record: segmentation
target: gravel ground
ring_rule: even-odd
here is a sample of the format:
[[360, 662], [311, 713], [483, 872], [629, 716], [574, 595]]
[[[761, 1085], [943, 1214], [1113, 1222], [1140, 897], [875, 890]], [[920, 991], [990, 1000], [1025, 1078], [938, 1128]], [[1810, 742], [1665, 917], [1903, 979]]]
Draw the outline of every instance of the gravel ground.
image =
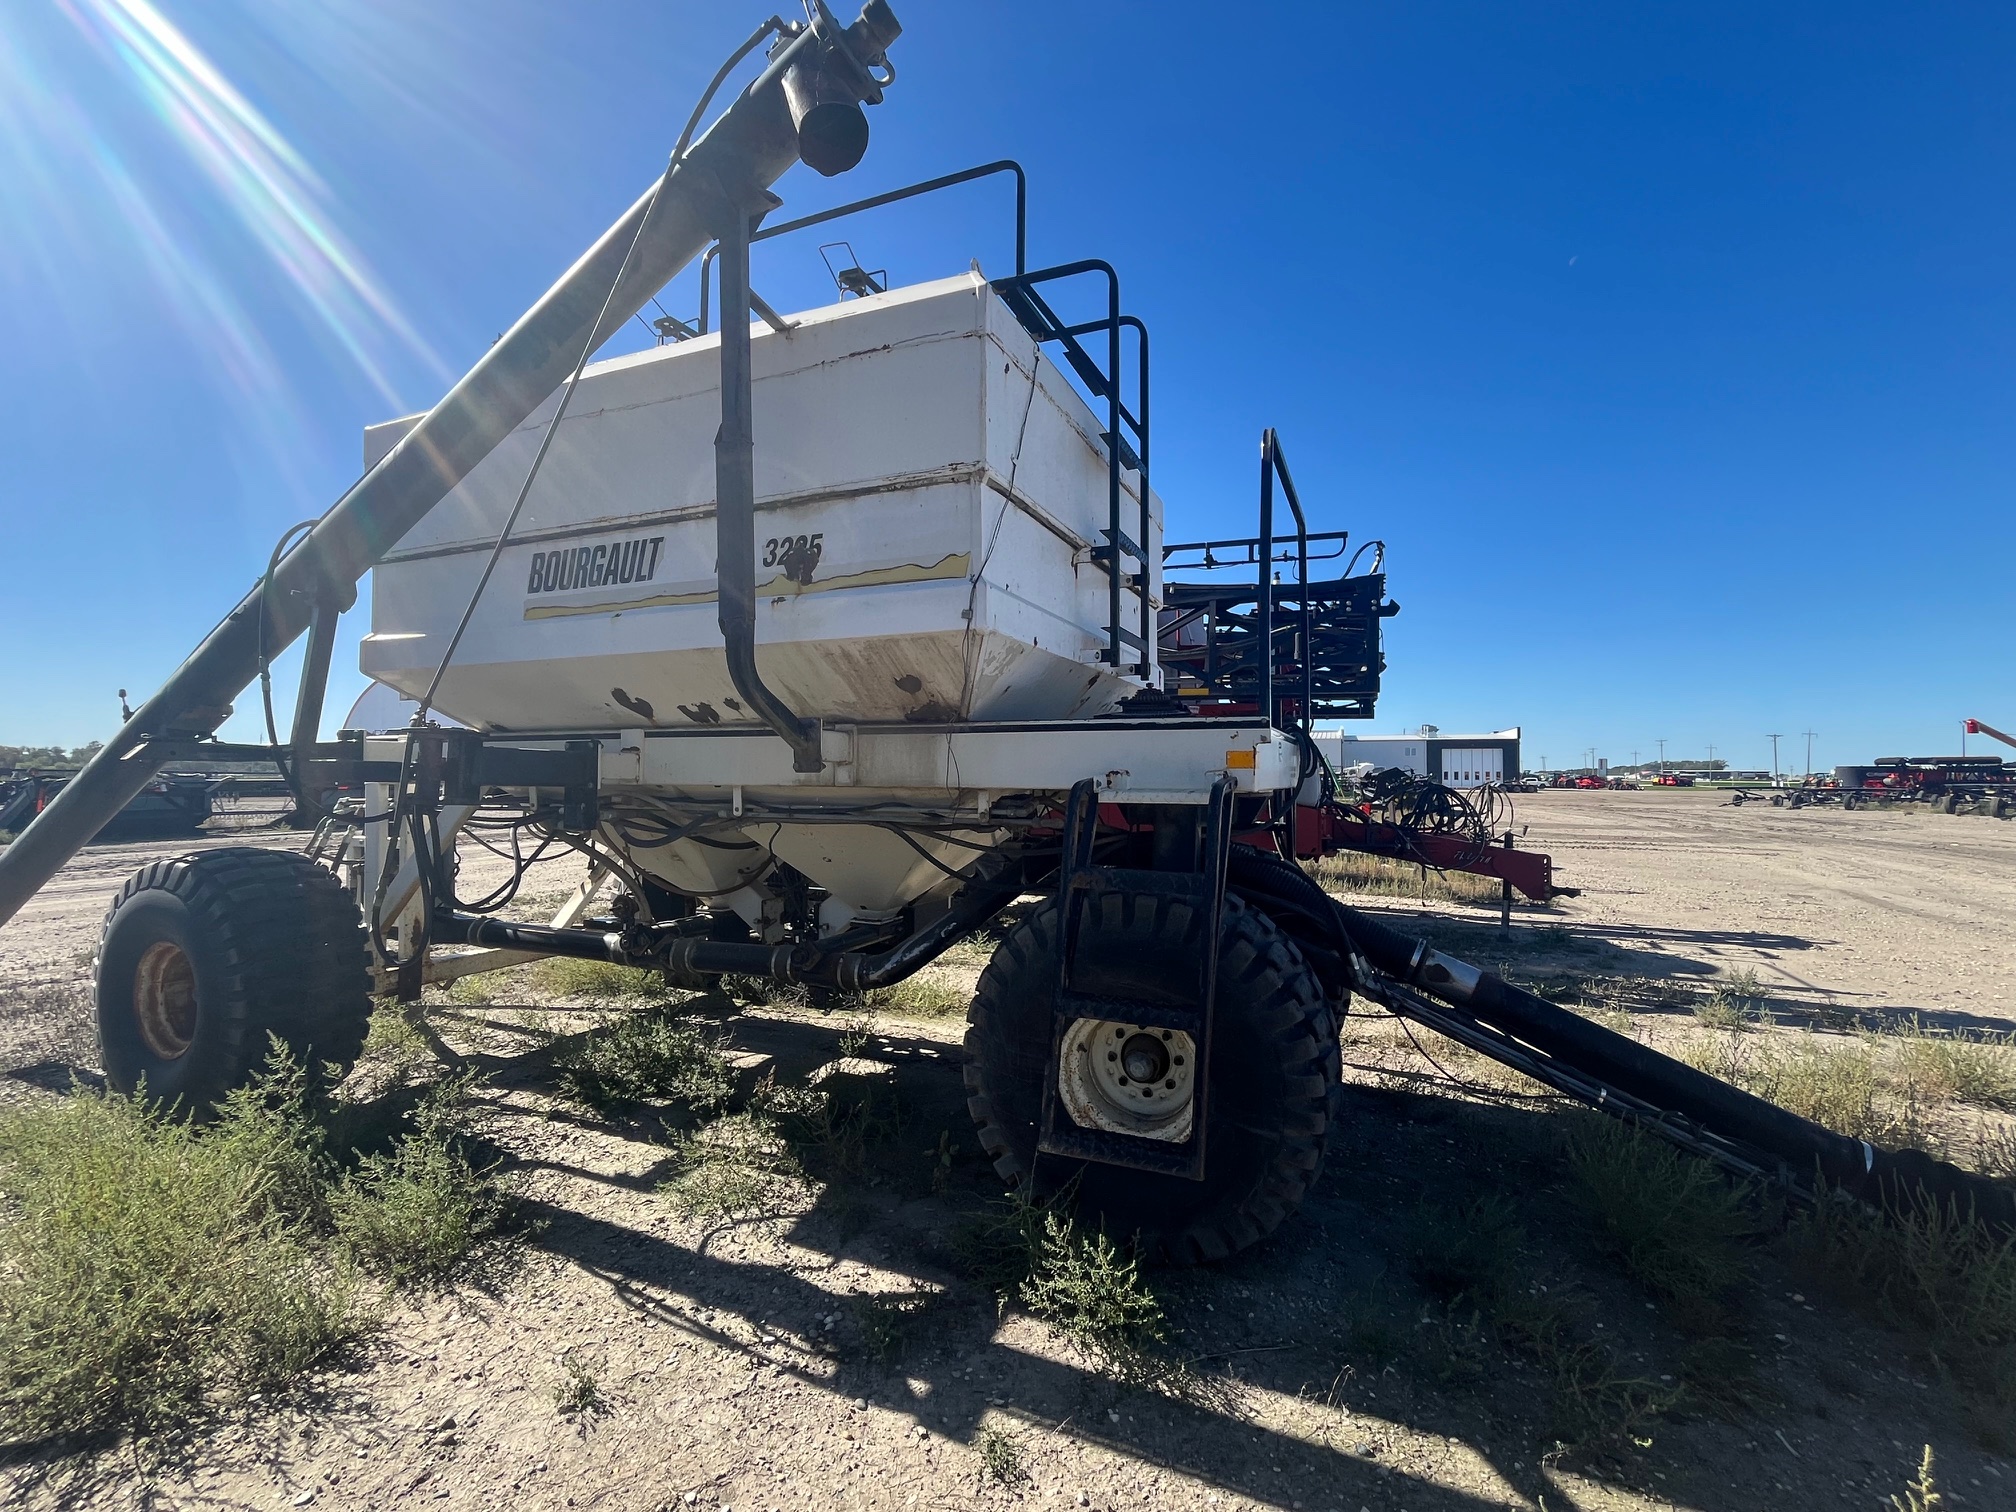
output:
[[[311, 1397], [206, 1432], [186, 1458], [142, 1475], [132, 1458], [0, 1464], [5, 1500], [22, 1506], [667, 1508], [992, 1507], [1375, 1509], [1883, 1509], [1931, 1442], [1951, 1507], [2016, 1507], [2016, 1465], [1978, 1447], [1953, 1394], [1912, 1343], [1825, 1301], [1768, 1255], [1744, 1306], [1758, 1389], [1742, 1410], [1663, 1418], [1606, 1454], [1556, 1453], [1540, 1386], [1517, 1356], [1464, 1343], [1459, 1320], [1434, 1313], [1407, 1278], [1408, 1226], [1425, 1192], [1514, 1192], [1542, 1273], [1574, 1294], [1579, 1323], [1648, 1381], [1670, 1373], [1684, 1344], [1662, 1312], [1568, 1232], [1552, 1115], [1542, 1105], [1462, 1099], [1382, 1023], [1352, 1021], [1353, 1093], [1317, 1192], [1271, 1243], [1225, 1267], [1155, 1277], [1186, 1373], [1180, 1390], [1131, 1387], [972, 1280], [957, 1261], [958, 1228], [999, 1192], [964, 1119], [957, 1019], [881, 1019], [846, 1067], [902, 1110], [858, 1181], [791, 1194], [764, 1217], [712, 1225], [681, 1216], [654, 1189], [666, 1157], [651, 1120], [601, 1119], [558, 1096], [550, 1033], [585, 1030], [610, 1005], [556, 1000], [529, 972], [496, 979], [493, 1001], [441, 1005], [436, 1023], [487, 1078], [487, 1126], [532, 1223], [480, 1278], [443, 1293], [401, 1297], [355, 1368], [328, 1376]], [[1581, 895], [1497, 930], [1488, 911], [1372, 900], [1399, 927], [1430, 927], [1531, 978], [1573, 972], [1692, 991], [1750, 969], [1787, 1014], [1904, 1016], [1965, 1028], [2007, 1024], [2016, 994], [2016, 826], [1978, 818], [1726, 808], [1709, 793], [1546, 793], [1519, 800], [1519, 820]], [[173, 845], [87, 851], [0, 938], [0, 1097], [45, 1097], [92, 1073], [87, 1017], [89, 955], [106, 900], [128, 870]], [[842, 1058], [840, 1021], [774, 1006], [723, 1019], [742, 1077], [808, 1078]], [[565, 1355], [594, 1369], [611, 1406], [603, 1415], [562, 1415], [552, 1399]], [[980, 1446], [1011, 1442], [1019, 1476], [989, 1479]], [[577, 869], [548, 864], [527, 890], [555, 896]]]

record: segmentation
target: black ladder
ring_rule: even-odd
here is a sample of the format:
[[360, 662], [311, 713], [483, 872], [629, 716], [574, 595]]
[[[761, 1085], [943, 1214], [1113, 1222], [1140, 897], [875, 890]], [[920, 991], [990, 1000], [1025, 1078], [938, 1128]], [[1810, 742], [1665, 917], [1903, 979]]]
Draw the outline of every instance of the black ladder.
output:
[[[1198, 1180], [1204, 1176], [1209, 1072], [1217, 980], [1219, 929], [1224, 907], [1227, 861], [1233, 824], [1233, 784], [1229, 776], [1220, 776], [1202, 815], [1201, 871], [1106, 867], [1093, 861], [1098, 825], [1098, 790], [1090, 778], [1075, 784], [1067, 804], [1058, 887], [1060, 914], [1058, 976], [1038, 1144], [1041, 1152]], [[1194, 1086], [1189, 1137], [1176, 1141], [1081, 1126], [1065, 1108], [1058, 1086], [1061, 1056], [1072, 1024], [1088, 1019], [1187, 1033], [1195, 1048]], [[1083, 953], [1101, 948], [1100, 931], [1086, 926], [1085, 913], [1107, 894], [1189, 900], [1199, 924], [1187, 945], [1193, 994], [1183, 1002], [1176, 993], [1153, 998], [1080, 991], [1075, 984]]]

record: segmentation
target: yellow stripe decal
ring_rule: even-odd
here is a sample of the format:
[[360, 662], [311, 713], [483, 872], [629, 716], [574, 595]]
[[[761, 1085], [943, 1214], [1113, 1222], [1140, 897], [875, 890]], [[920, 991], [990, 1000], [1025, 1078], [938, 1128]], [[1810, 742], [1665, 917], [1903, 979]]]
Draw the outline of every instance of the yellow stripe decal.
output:
[[[806, 585], [781, 575], [756, 586], [758, 597], [781, 598], [867, 586], [959, 579], [969, 575], [970, 553], [953, 553], [930, 565], [908, 563], [821, 579]], [[712, 590], [658, 594], [589, 604], [536, 604], [525, 607], [523, 619], [530, 620], [619, 613], [650, 608], [712, 603], [718, 595]]]

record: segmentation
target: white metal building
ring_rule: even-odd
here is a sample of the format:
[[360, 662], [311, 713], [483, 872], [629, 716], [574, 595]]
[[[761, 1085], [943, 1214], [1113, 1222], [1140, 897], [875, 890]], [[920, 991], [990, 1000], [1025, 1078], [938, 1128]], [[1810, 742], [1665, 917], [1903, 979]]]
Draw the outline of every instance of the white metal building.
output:
[[1369, 762], [1377, 769], [1395, 768], [1431, 778], [1453, 788], [1471, 788], [1517, 780], [1520, 770], [1520, 727], [1479, 734], [1446, 734], [1434, 726], [1425, 726], [1418, 733], [1358, 736], [1340, 730], [1316, 731], [1314, 737], [1320, 751], [1337, 769]]

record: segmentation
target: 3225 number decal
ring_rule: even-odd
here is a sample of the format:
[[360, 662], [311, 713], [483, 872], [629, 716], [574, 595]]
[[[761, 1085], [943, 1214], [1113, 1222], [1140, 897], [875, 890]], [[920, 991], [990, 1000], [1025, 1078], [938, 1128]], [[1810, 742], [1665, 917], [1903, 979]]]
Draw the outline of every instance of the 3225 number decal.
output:
[[768, 539], [764, 544], [763, 566], [781, 567], [787, 577], [801, 583], [810, 583], [814, 569], [823, 554], [823, 532], [808, 535], [784, 536]]

